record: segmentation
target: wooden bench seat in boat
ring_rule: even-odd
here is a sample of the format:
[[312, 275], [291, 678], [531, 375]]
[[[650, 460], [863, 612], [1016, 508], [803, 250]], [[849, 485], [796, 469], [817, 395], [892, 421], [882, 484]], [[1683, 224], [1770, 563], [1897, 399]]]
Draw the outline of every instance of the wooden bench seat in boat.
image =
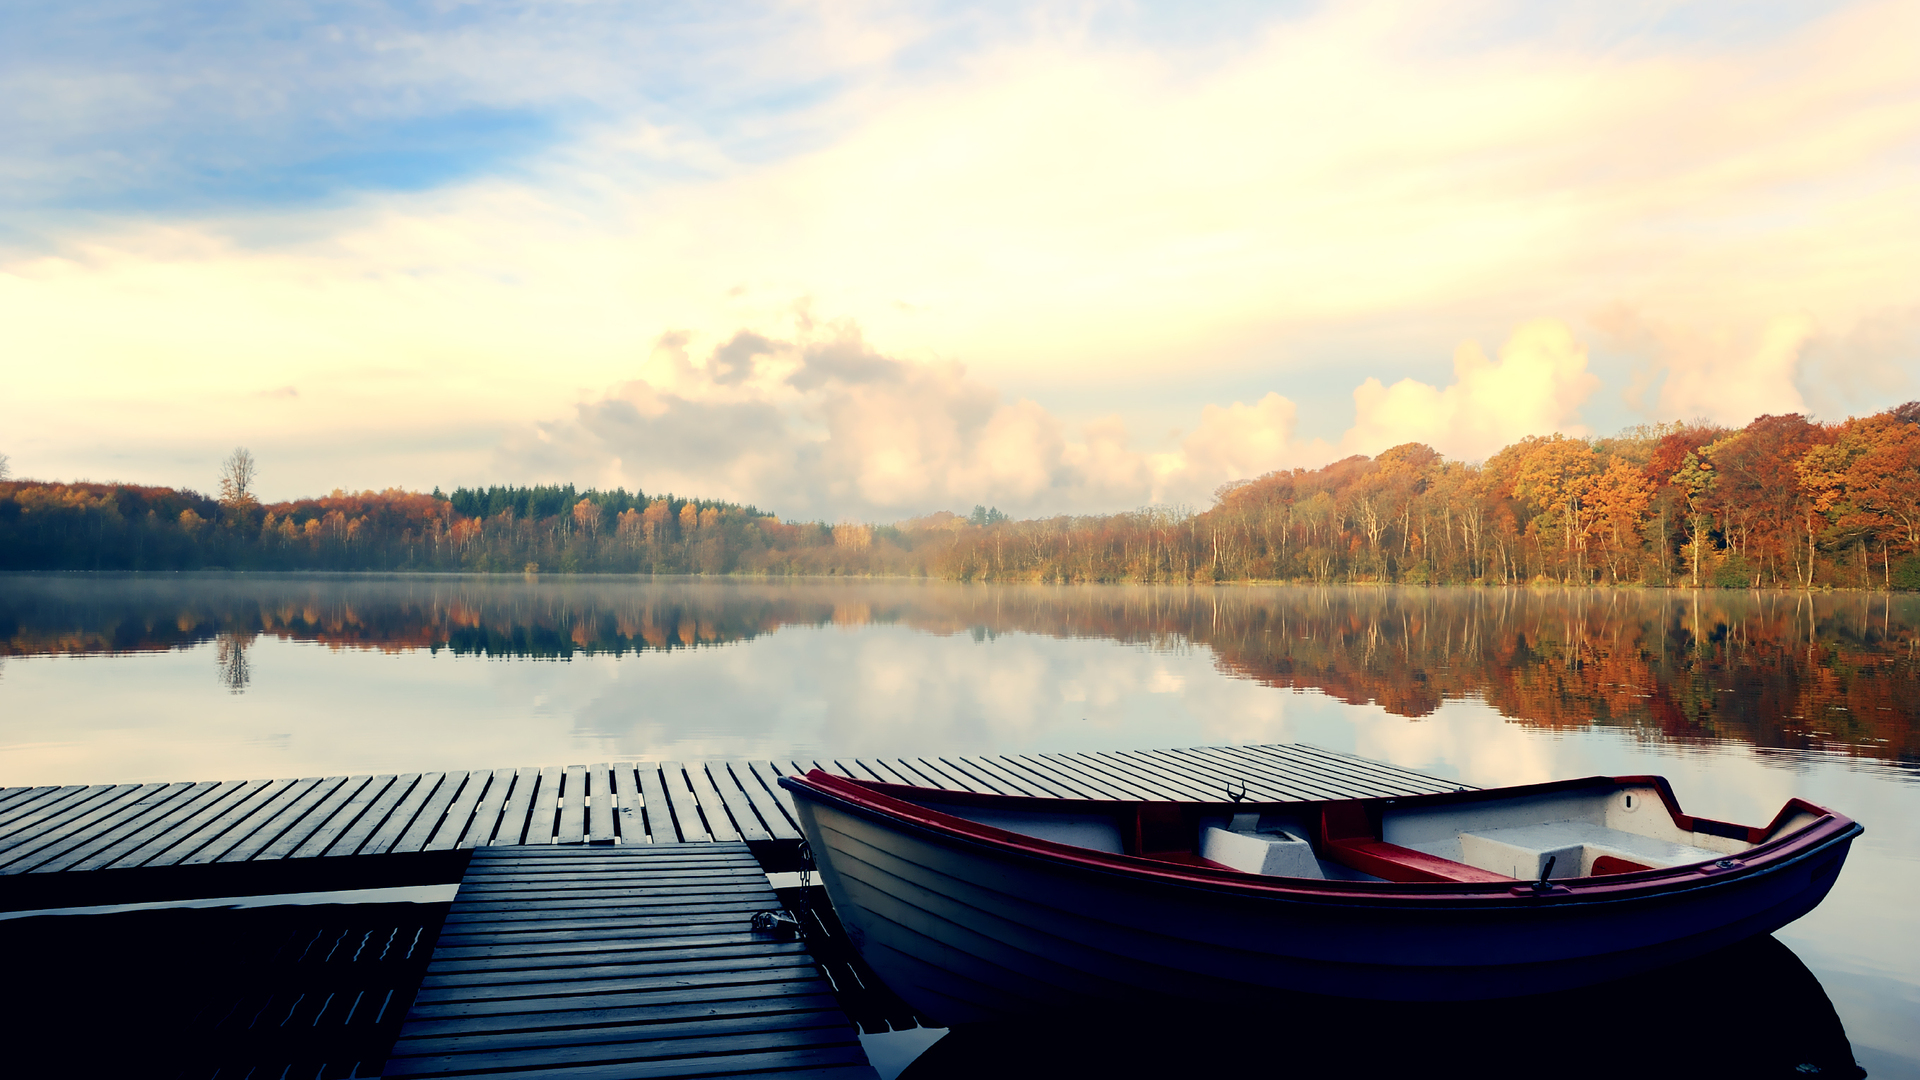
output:
[[1477, 868], [1523, 879], [1539, 878], [1549, 858], [1554, 858], [1553, 878], [1602, 875], [1682, 865], [1721, 858], [1720, 853], [1682, 843], [1661, 840], [1589, 822], [1563, 821], [1475, 830], [1458, 834], [1461, 861]]
[[1436, 882], [1481, 883], [1512, 881], [1510, 876], [1381, 840], [1364, 804], [1353, 801], [1326, 804], [1321, 813], [1321, 858], [1391, 882]]

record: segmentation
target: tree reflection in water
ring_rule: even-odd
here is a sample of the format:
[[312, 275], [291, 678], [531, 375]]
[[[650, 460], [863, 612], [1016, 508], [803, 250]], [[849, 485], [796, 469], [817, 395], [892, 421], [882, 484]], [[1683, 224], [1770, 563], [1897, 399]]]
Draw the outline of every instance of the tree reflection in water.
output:
[[905, 1068], [898, 1080], [1095, 1076], [1105, 1078], [1241, 1080], [1250, 1077], [1388, 1077], [1505, 1075], [1565, 1078], [1863, 1077], [1839, 1018], [1819, 982], [1793, 952], [1772, 937], [1761, 937], [1667, 969], [1600, 986], [1536, 997], [1467, 1003], [1391, 1003], [1303, 997], [1282, 1000], [1117, 1010], [1113, 1013], [954, 1028]]
[[246, 653], [256, 635], [224, 632], [217, 636], [215, 657], [220, 679], [230, 694], [243, 694], [251, 679]]
[[973, 585], [880, 581], [692, 579], [170, 575], [12, 577], [0, 594], [0, 656], [136, 652], [182, 648], [218, 639], [222, 677], [236, 693], [248, 684], [244, 650], [256, 634], [346, 648], [542, 659], [683, 649], [741, 642], [791, 626], [893, 624], [935, 634], [1032, 634], [1211, 650], [1222, 673], [1274, 686], [1316, 691], [1413, 719], [1431, 714], [1446, 700], [1483, 699], [1511, 721], [1560, 730], [1597, 725], [1660, 741], [1736, 741], [1765, 749], [1831, 751], [1908, 765], [1920, 762], [1920, 597], [1904, 594], [1638, 590]]

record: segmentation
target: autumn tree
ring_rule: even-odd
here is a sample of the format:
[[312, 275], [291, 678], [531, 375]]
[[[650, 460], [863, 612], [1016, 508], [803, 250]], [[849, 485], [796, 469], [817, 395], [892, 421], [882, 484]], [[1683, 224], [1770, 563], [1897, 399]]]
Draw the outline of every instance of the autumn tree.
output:
[[219, 481], [219, 501], [230, 522], [239, 523], [259, 504], [252, 490], [257, 471], [257, 463], [250, 450], [238, 446], [222, 463]]
[[1833, 442], [1811, 447], [1795, 465], [1801, 487], [1840, 538], [1853, 539], [1864, 547], [1867, 537], [1879, 538], [1885, 575], [1891, 546], [1899, 546], [1904, 553], [1920, 549], [1920, 403], [1902, 407], [1914, 419], [1905, 419], [1899, 410], [1848, 421], [1839, 427]]

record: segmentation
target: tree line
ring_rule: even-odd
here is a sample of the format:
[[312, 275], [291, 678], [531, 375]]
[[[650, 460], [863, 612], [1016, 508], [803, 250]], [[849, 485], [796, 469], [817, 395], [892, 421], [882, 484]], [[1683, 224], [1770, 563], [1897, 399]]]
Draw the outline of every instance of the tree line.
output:
[[1204, 512], [1155, 506], [1118, 514], [1016, 519], [984, 507], [884, 524], [785, 521], [757, 508], [720, 501], [561, 485], [348, 493], [263, 505], [251, 493], [256, 465], [240, 450], [224, 464], [218, 499], [179, 489], [120, 484], [0, 481], [0, 569], [141, 570], [379, 570], [924, 576], [966, 580], [1093, 582], [1288, 581], [1322, 583], [1629, 585], [1740, 588], [1920, 588], [1920, 402], [1828, 425], [1798, 415], [1764, 416], [1737, 430], [1700, 422], [1642, 426], [1608, 438], [1531, 437], [1479, 463], [1453, 461], [1415, 442], [1312, 469], [1281, 470], [1224, 486]]

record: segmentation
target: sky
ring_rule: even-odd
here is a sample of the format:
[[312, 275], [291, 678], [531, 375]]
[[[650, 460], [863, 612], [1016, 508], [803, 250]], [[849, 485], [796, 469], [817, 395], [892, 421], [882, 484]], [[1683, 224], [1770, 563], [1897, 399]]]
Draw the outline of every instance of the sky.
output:
[[1219, 484], [1418, 440], [1470, 461], [1528, 434], [1604, 435], [1648, 421], [1802, 412], [1833, 421], [1920, 397], [1920, 8], [1912, 4], [1635, 3], [1153, 4], [736, 3], [16, 0], [0, 10], [0, 447], [17, 477], [215, 487], [220, 458], [249, 446], [268, 500], [344, 490], [557, 482], [746, 501], [791, 518], [890, 520], [987, 503], [1017, 514], [1104, 512], [1157, 503], [1205, 507]]

